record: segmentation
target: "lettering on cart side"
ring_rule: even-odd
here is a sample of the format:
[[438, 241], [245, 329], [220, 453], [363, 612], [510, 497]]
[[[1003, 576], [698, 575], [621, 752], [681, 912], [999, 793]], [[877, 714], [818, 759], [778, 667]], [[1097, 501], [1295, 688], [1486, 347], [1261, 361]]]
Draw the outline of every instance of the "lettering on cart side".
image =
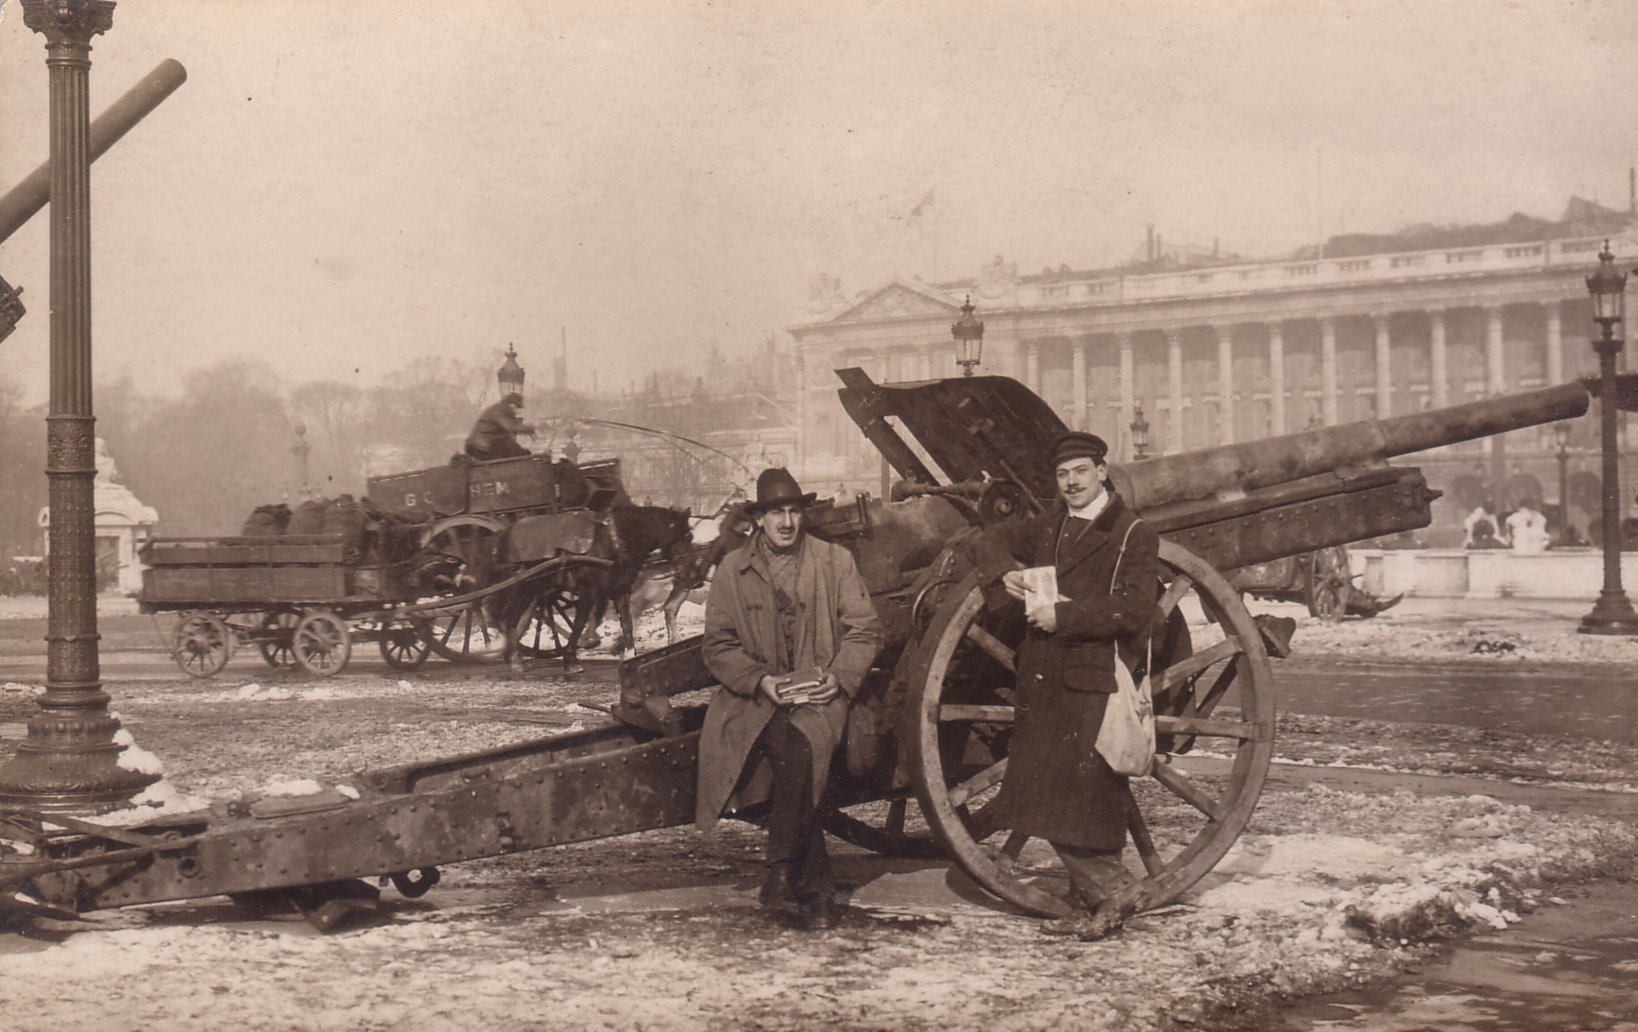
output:
[[488, 483], [475, 483], [470, 486], [469, 497], [475, 498], [486, 496], [499, 496], [511, 494], [509, 484], [505, 481], [497, 481]]

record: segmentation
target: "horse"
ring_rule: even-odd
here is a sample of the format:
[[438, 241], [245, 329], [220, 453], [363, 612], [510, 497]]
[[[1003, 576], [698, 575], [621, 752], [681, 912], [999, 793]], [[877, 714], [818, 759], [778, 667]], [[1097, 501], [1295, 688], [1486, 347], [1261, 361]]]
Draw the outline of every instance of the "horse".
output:
[[720, 562], [749, 538], [754, 525], [740, 507], [725, 503], [715, 537], [705, 541], [695, 541], [674, 558], [672, 565], [673, 573], [671, 590], [662, 605], [668, 644], [675, 644], [677, 637], [677, 619], [683, 603], [691, 592], [705, 585]]
[[[572, 565], [565, 573], [548, 579], [542, 586], [532, 587], [507, 607], [511, 628], [507, 659], [518, 665], [526, 652], [539, 651], [541, 634], [549, 634], [559, 649], [566, 674], [582, 672], [576, 654], [587, 626], [596, 628], [609, 604], [613, 602], [622, 628], [617, 648], [623, 655], [635, 637], [629, 596], [649, 556], [658, 552], [665, 563], [674, 563], [679, 547], [690, 542], [690, 513], [666, 507], [616, 504], [602, 516], [587, 555], [607, 562], [608, 566]], [[533, 646], [525, 639], [534, 636]]]

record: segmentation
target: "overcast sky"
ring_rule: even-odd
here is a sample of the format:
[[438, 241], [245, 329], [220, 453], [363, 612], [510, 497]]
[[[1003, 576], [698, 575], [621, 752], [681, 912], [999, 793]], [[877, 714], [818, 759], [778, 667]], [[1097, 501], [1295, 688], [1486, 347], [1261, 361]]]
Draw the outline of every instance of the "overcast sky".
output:
[[[835, 274], [849, 293], [895, 276], [970, 277], [995, 253], [1027, 272], [1118, 263], [1140, 245], [1151, 221], [1169, 238], [1256, 254], [1279, 253], [1336, 231], [1387, 231], [1414, 221], [1493, 221], [1517, 210], [1555, 218], [1572, 192], [1626, 206], [1626, 170], [1638, 150], [1638, 5], [1628, 0], [1447, 0], [1443, 3], [1274, 0], [758, 2], [488, 0], [482, 3], [363, 0], [123, 0], [91, 56], [94, 114], [166, 56], [188, 67], [189, 83], [94, 167], [95, 353], [99, 376], [129, 367], [143, 387], [160, 388], [180, 370], [230, 355], [266, 355], [292, 382], [321, 377], [372, 383], [403, 357], [516, 342], [524, 364], [543, 381], [563, 326], [576, 387], [619, 385], [712, 344], [740, 353], [791, 322], [816, 272]], [[46, 156], [47, 79], [42, 37], [26, 29], [14, 0], [0, 23], [0, 182], [13, 183]], [[0, 273], [27, 288], [30, 315], [1, 351], [5, 369], [43, 398], [47, 349], [47, 227], [44, 213], [0, 248]], [[931, 195], [918, 231], [907, 216]]]

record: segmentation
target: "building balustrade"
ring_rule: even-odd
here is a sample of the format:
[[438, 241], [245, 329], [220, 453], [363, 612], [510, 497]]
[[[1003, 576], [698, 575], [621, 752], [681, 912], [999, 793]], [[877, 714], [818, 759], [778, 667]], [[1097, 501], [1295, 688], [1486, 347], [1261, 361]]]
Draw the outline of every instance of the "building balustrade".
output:
[[[1434, 260], [1441, 265], [1455, 264], [1496, 271], [1573, 266], [1579, 267], [1603, 244], [1600, 236], [1546, 242], [1404, 253], [1370, 258], [1321, 259], [1299, 262], [1282, 261], [1218, 266], [1206, 272], [1198, 271], [1090, 277], [1080, 282], [1017, 285], [1015, 307], [1027, 309], [1050, 301], [1083, 297], [1117, 304], [1130, 298], [1183, 298], [1241, 291], [1247, 283], [1267, 282], [1270, 286], [1296, 277], [1322, 284], [1350, 285], [1374, 280], [1400, 280], [1404, 270], [1424, 267]], [[1624, 240], [1623, 254], [1638, 249], [1638, 241]]]

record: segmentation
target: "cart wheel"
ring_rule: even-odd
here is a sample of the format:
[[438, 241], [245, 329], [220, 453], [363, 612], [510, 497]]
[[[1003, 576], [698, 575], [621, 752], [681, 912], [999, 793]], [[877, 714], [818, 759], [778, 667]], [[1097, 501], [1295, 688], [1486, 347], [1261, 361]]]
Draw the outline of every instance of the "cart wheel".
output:
[[313, 675], [330, 675], [342, 673], [350, 659], [351, 647], [351, 636], [346, 624], [331, 611], [321, 609], [307, 613], [298, 624], [293, 637], [293, 649], [297, 663], [304, 670]]
[[[504, 660], [507, 641], [506, 625], [498, 610], [500, 601], [492, 597], [483, 597], [452, 608], [430, 613], [420, 625], [426, 642], [432, 651], [454, 662], [493, 663]], [[443, 553], [459, 560], [459, 566], [444, 594], [463, 595], [480, 590], [494, 581], [496, 576], [496, 547], [501, 524], [487, 517], [458, 516], [435, 523], [423, 542], [424, 549]]]
[[1346, 614], [1353, 590], [1348, 555], [1345, 547], [1337, 546], [1311, 552], [1307, 604], [1310, 614], [1328, 623], [1340, 622]]
[[[1258, 630], [1235, 590], [1211, 566], [1184, 548], [1161, 541], [1161, 617], [1170, 629], [1179, 613], [1189, 624], [1190, 634], [1157, 636], [1153, 685], [1157, 698], [1166, 702], [1156, 724], [1163, 742], [1216, 739], [1214, 751], [1227, 757], [1181, 759], [1159, 753], [1151, 776], [1130, 779], [1128, 827], [1141, 868], [1116, 901], [1135, 910], [1158, 906], [1177, 898], [1211, 869], [1229, 849], [1250, 818], [1265, 779], [1273, 747], [1274, 709], [1272, 671]], [[1012, 693], [1015, 649], [1024, 631], [1015, 606], [998, 615], [987, 611], [975, 576], [967, 577], [935, 617], [911, 667], [916, 726], [911, 746], [918, 796], [929, 823], [963, 869], [988, 891], [1037, 916], [1068, 914], [1067, 877], [1050, 845], [1007, 830], [1005, 815], [991, 804], [1003, 777], [1014, 712]], [[1239, 710], [1219, 715], [1216, 710], [1232, 690]]]
[[383, 659], [393, 668], [406, 671], [416, 669], [425, 663], [431, 651], [423, 630], [415, 624], [397, 623], [386, 625], [381, 629], [378, 644]]
[[[600, 575], [602, 566], [594, 563], [578, 563], [572, 560], [541, 579], [538, 585], [532, 580], [519, 587], [525, 598], [510, 621], [514, 647], [520, 656], [532, 659], [559, 658], [567, 646], [575, 624], [593, 594], [589, 579]], [[588, 637], [596, 628], [585, 627], [577, 648], [588, 648]], [[584, 618], [589, 621], [592, 614], [587, 613]]]
[[261, 655], [268, 666], [276, 669], [293, 668], [297, 665], [293, 645], [294, 632], [301, 619], [301, 611], [293, 607], [286, 607], [266, 612], [257, 628], [257, 645]]
[[183, 615], [173, 632], [171, 644], [174, 658], [181, 669], [191, 677], [208, 678], [223, 669], [231, 657], [234, 641], [232, 633], [224, 621], [214, 614], [203, 612], [192, 612]]

